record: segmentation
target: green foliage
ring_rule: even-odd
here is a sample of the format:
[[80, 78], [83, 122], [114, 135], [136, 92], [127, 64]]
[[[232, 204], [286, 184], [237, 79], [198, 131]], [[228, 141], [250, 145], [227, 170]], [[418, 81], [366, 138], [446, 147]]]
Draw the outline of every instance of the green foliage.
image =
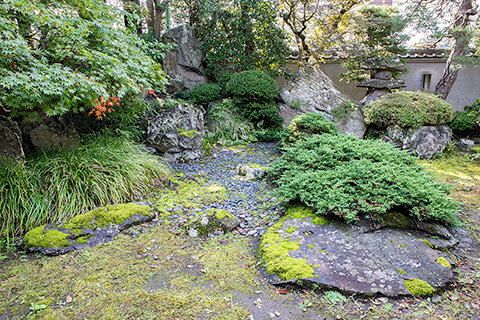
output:
[[173, 50], [176, 44], [172, 43], [167, 43], [169, 44], [162, 43], [159, 39], [155, 38], [151, 29], [148, 32], [148, 33], [140, 35], [143, 40], [142, 48], [145, 53], [152, 58], [152, 60], [159, 64], [162, 64], [167, 52]]
[[188, 94], [189, 99], [195, 104], [199, 104], [205, 106], [207, 106], [211, 102], [220, 99], [220, 93], [222, 89], [220, 85], [211, 83], [208, 83], [195, 88], [191, 90]]
[[480, 99], [477, 99], [475, 103], [470, 106], [465, 106], [464, 112], [458, 111], [455, 112], [454, 117], [451, 123], [449, 124], [452, 129], [458, 131], [473, 130], [478, 123], [480, 123], [480, 118], [479, 114], [480, 110]]
[[274, 79], [265, 73], [260, 71], [244, 71], [232, 75], [230, 80], [227, 84], [226, 89], [229, 94], [233, 95], [236, 100], [243, 102], [270, 102], [279, 94], [278, 88]]
[[398, 125], [401, 127], [409, 127], [416, 128], [425, 125], [437, 125], [449, 123], [453, 117], [453, 110], [451, 105], [443, 100], [432, 94], [418, 91], [398, 91], [384, 96], [380, 99], [371, 103], [363, 109], [365, 116], [365, 120], [367, 124], [374, 124], [379, 127], [384, 128], [393, 125]]
[[243, 118], [255, 124], [264, 128], [278, 128], [283, 124], [283, 119], [279, 116], [278, 109], [277, 105], [273, 102], [267, 103], [251, 102], [251, 103], [240, 104], [236, 104], [238, 111]]
[[[406, 25], [406, 20], [401, 16], [396, 8], [391, 6], [374, 6], [367, 5], [356, 10], [352, 23], [354, 36], [351, 40], [351, 45], [357, 49], [350, 51], [350, 56], [342, 62], [342, 66], [348, 71], [344, 74], [342, 74], [343, 78], [350, 82], [358, 82], [370, 78], [369, 71], [361, 68], [361, 65], [370, 58], [379, 57], [387, 60], [405, 51], [404, 45], [407, 37], [402, 33]], [[396, 74], [393, 76], [398, 76], [401, 74]]]
[[434, 220], [453, 225], [456, 221], [455, 215], [459, 209], [458, 204], [446, 196], [449, 192], [448, 187], [438, 183], [416, 163], [416, 158], [390, 145], [379, 141], [361, 140], [351, 136], [343, 135], [322, 134], [298, 143], [287, 149], [280, 159], [276, 161], [268, 174], [276, 180], [278, 197], [286, 202], [299, 201], [314, 209], [321, 215], [333, 214], [349, 222], [355, 221], [360, 216], [368, 216], [374, 220], [382, 221], [385, 215], [392, 211], [404, 212], [420, 220]]
[[320, 113], [305, 113], [296, 117], [291, 121], [289, 126], [286, 128], [285, 133], [282, 137], [282, 144], [285, 146], [289, 145], [298, 141], [303, 141], [312, 136], [313, 135], [317, 135], [325, 133], [334, 134], [332, 135], [340, 134], [340, 132], [336, 127], [334, 123], [325, 119], [324, 115]]
[[57, 222], [62, 220], [87, 211], [95, 207], [110, 203], [125, 202], [133, 198], [140, 196], [149, 190], [149, 186], [166, 175], [167, 170], [156, 158], [148, 154], [139, 146], [124, 140], [104, 136], [94, 137], [87, 144], [72, 150], [63, 150], [39, 155], [31, 159], [24, 165], [16, 162], [2, 161], [0, 169], [0, 197], [5, 200], [0, 201], [0, 211], [4, 213], [0, 220], [0, 234], [5, 234], [9, 237], [15, 237], [41, 224]]
[[257, 141], [257, 140], [254, 134], [255, 129], [252, 123], [244, 120], [232, 110], [235, 110], [235, 106], [233, 100], [229, 99], [225, 99], [220, 103], [212, 106], [207, 116], [207, 124], [208, 132], [205, 139], [210, 143], [218, 143], [224, 145], [246, 144]]
[[140, 47], [145, 43], [137, 36], [122, 29], [119, 12], [99, 0], [74, 1], [6, 0], [0, 3], [0, 106], [11, 111], [12, 116], [27, 115], [32, 112], [43, 111], [49, 116], [63, 114], [70, 110], [75, 112], [92, 110], [105, 112], [109, 103], [123, 99], [127, 94], [138, 95], [144, 90], [162, 90], [166, 81], [160, 66], [144, 53]]
[[276, 9], [272, 1], [244, 0], [229, 2], [215, 0], [201, 2], [199, 17], [201, 17], [196, 25], [202, 45], [203, 52], [205, 52], [206, 71], [208, 75], [217, 78], [221, 72], [236, 72], [248, 70], [262, 70], [276, 75], [283, 70], [289, 51], [285, 41], [286, 37], [283, 31], [278, 27]]

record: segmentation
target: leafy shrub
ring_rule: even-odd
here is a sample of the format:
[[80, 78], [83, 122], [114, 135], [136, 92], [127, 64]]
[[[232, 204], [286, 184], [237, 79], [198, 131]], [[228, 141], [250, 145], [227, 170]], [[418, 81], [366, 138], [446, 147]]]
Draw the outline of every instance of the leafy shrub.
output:
[[6, 234], [10, 238], [17, 236], [32, 228], [45, 223], [54, 223], [106, 204], [124, 202], [141, 196], [146, 193], [154, 182], [167, 174], [167, 168], [155, 157], [150, 155], [139, 146], [125, 140], [103, 136], [96, 136], [87, 143], [75, 149], [67, 151], [62, 150], [40, 155], [29, 160], [26, 165], [1, 159], [0, 174], [0, 210], [2, 214], [0, 221], [0, 234]]
[[438, 125], [448, 123], [453, 119], [453, 110], [450, 104], [432, 94], [418, 91], [399, 91], [384, 96], [379, 100], [373, 102], [364, 108], [365, 120], [367, 124], [374, 124], [380, 128], [384, 128], [393, 125], [398, 125], [401, 127], [410, 127], [414, 128], [426, 125]]
[[364, 215], [380, 222], [388, 212], [394, 211], [407, 213], [419, 220], [435, 220], [450, 224], [457, 222], [455, 216], [458, 209], [458, 204], [446, 196], [449, 192], [448, 187], [438, 183], [416, 163], [415, 158], [389, 144], [378, 141], [361, 140], [351, 136], [343, 135], [322, 134], [300, 142], [286, 149], [285, 153], [274, 164], [270, 174], [276, 180], [278, 197], [286, 202], [298, 200], [310, 207], [315, 208], [320, 215], [333, 214], [349, 222], [355, 221], [360, 216]]
[[166, 82], [165, 75], [161, 70], [161, 66], [144, 53], [142, 49], [143, 41], [136, 35], [114, 26], [122, 23], [114, 8], [99, 0], [77, 1], [8, 0], [0, 2], [0, 72], [0, 106], [11, 111], [12, 116], [22, 115], [31, 116], [38, 111], [42, 111], [49, 116], [63, 114], [70, 110], [76, 112], [93, 110], [104, 114], [111, 104], [129, 94], [139, 95], [145, 90], [162, 90]]
[[325, 133], [334, 134], [340, 134], [340, 131], [336, 127], [336, 126], [333, 122], [326, 120], [323, 114], [319, 113], [305, 113], [296, 117], [291, 121], [289, 126], [286, 128], [285, 132], [286, 134], [282, 137], [282, 141], [283, 145], [287, 145], [291, 143], [296, 142], [300, 140], [304, 140], [311, 136]]
[[211, 143], [218, 143], [224, 145], [246, 144], [257, 141], [254, 135], [254, 128], [253, 124], [243, 119], [233, 111], [235, 109], [233, 100], [229, 99], [225, 99], [220, 103], [212, 106], [207, 116], [207, 126], [208, 132], [206, 138], [207, 141]]
[[232, 95], [237, 100], [243, 102], [271, 102], [279, 94], [278, 88], [274, 79], [265, 73], [260, 71], [245, 71], [243, 72], [233, 74], [226, 87], [228, 93]]
[[199, 104], [205, 106], [206, 106], [211, 102], [219, 99], [220, 97], [221, 88], [218, 84], [208, 83], [195, 88], [190, 91], [188, 95], [190, 100], [195, 104]]
[[465, 106], [464, 112], [457, 111], [454, 115], [454, 118], [450, 124], [450, 126], [453, 130], [460, 131], [469, 130], [473, 130], [478, 123], [480, 123], [480, 114], [479, 116], [480, 108], [480, 99], [477, 99], [475, 103], [470, 106]]
[[251, 102], [253, 103], [236, 104], [236, 108], [242, 117], [255, 124], [264, 128], [277, 128], [281, 126], [284, 120], [279, 116], [278, 109], [277, 105], [273, 102], [269, 103], [265, 103]]

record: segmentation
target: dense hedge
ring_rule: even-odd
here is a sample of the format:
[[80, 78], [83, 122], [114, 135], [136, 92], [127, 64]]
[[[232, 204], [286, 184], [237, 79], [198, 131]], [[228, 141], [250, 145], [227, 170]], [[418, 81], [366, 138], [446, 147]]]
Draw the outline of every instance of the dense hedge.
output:
[[279, 94], [278, 88], [274, 79], [265, 73], [260, 71], [245, 71], [243, 72], [233, 74], [226, 87], [227, 92], [233, 96], [237, 100], [251, 102], [255, 101], [260, 102], [270, 102]]
[[416, 158], [385, 143], [379, 141], [361, 140], [351, 136], [343, 135], [322, 134], [297, 143], [287, 149], [278, 161], [274, 163], [269, 175], [276, 180], [278, 197], [286, 202], [300, 201], [310, 207], [315, 208], [320, 215], [333, 214], [349, 222], [355, 221], [361, 215], [369, 216], [374, 220], [381, 221], [386, 214], [392, 211], [397, 211], [409, 214], [419, 220], [434, 220], [450, 224], [456, 223], [455, 215], [458, 209], [458, 204], [446, 196], [449, 192], [448, 187], [438, 183], [416, 163]]
[[450, 124], [450, 126], [453, 130], [458, 131], [473, 130], [478, 123], [480, 123], [480, 114], [479, 116], [480, 108], [480, 99], [477, 99], [475, 103], [470, 106], [465, 106], [464, 112], [457, 111], [454, 115], [454, 118]]
[[199, 104], [205, 106], [207, 106], [209, 103], [219, 99], [222, 88], [218, 84], [208, 83], [195, 88], [191, 90], [188, 94], [189, 99], [195, 104]]
[[401, 127], [409, 127], [416, 128], [425, 125], [437, 125], [449, 123], [453, 117], [453, 110], [451, 105], [443, 100], [432, 94], [418, 91], [399, 91], [384, 96], [379, 100], [375, 101], [364, 107], [365, 120], [367, 124], [374, 124], [381, 128], [384, 128], [393, 125], [398, 125]]

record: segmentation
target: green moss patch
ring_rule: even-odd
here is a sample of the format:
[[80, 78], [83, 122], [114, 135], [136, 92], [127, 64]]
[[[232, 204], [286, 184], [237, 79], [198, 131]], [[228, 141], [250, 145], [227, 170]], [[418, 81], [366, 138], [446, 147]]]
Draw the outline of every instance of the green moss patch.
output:
[[417, 278], [413, 278], [412, 280], [405, 280], [405, 285], [407, 289], [412, 295], [416, 295], [420, 296], [429, 295], [435, 292], [435, 290], [431, 285], [424, 281]]
[[24, 238], [24, 241], [27, 248], [38, 247], [46, 248], [57, 247], [66, 247], [70, 245], [70, 242], [67, 240], [68, 234], [55, 230], [49, 230], [44, 233], [45, 226], [41, 226], [36, 228], [35, 228], [28, 232], [27, 233]]
[[435, 260], [435, 262], [436, 262], [442, 265], [442, 266], [451, 268], [451, 264], [443, 257], [440, 257]]
[[317, 225], [325, 225], [330, 224], [328, 220], [325, 216], [321, 216], [314, 213], [312, 209], [301, 205], [292, 205], [288, 207], [287, 212], [287, 217], [294, 219], [304, 219], [308, 217], [312, 217], [312, 223], [316, 224]]

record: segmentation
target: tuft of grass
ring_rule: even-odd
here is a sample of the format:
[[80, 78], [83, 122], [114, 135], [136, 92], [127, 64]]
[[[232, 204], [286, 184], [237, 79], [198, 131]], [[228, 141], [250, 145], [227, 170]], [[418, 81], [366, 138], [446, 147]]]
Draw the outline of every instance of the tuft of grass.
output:
[[41, 224], [58, 222], [70, 218], [99, 206], [128, 201], [132, 199], [139, 198], [148, 191], [150, 186], [160, 179], [164, 178], [168, 173], [167, 167], [156, 158], [144, 151], [142, 147], [123, 139], [104, 136], [91, 137], [87, 143], [73, 150], [62, 150], [39, 154], [30, 159], [24, 164], [2, 160], [0, 167], [0, 210], [2, 214], [0, 220], [0, 236], [7, 238], [7, 246], [13, 242], [15, 238], [28, 230]]

